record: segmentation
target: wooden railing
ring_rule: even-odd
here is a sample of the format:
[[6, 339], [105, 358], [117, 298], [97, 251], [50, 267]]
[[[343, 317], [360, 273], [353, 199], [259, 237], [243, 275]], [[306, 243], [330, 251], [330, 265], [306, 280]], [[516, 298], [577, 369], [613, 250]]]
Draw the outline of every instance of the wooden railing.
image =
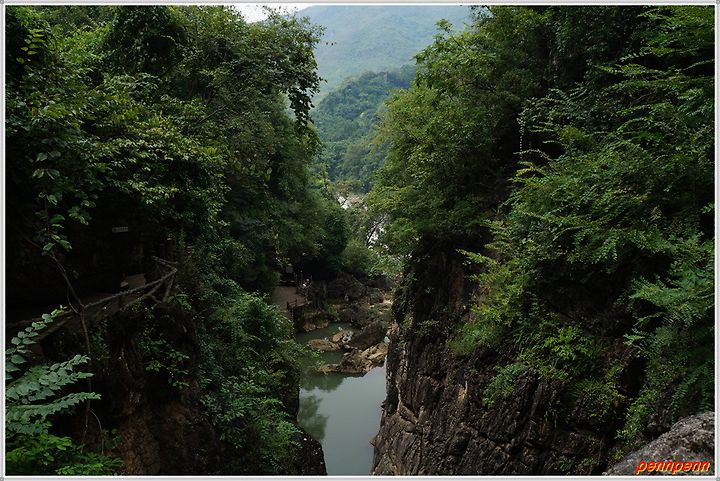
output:
[[306, 298], [300, 302], [296, 298], [292, 303], [288, 301], [286, 304], [286, 307], [288, 311], [293, 311], [291, 310], [298, 307], [302, 307], [310, 303], [309, 302]]
[[[138, 287], [121, 292], [86, 305], [85, 310], [96, 308], [103, 306], [107, 307], [108, 305], [117, 301], [121, 310], [138, 303], [147, 298], [151, 298], [157, 303], [166, 301], [168, 298], [174, 283], [174, 278], [177, 272], [177, 268], [170, 262], [156, 257], [151, 258], [161, 267], [169, 271], [158, 279]], [[160, 301], [153, 295], [164, 285], [165, 287], [163, 296]], [[133, 298], [136, 294], [138, 297]]]
[[[174, 283], [177, 270], [174, 263], [153, 256], [156, 264], [165, 272], [156, 280], [138, 287], [123, 291], [88, 304], [81, 305], [72, 309], [67, 309], [54, 317], [54, 322], [40, 333], [34, 340], [39, 341], [56, 331], [73, 319], [84, 317], [85, 322], [93, 322], [112, 315], [147, 299], [151, 299], [156, 303], [165, 302], [169, 297]], [[8, 332], [14, 332], [41, 319], [35, 318], [21, 321], [8, 328]], [[163, 293], [161, 299], [154, 296], [162, 289]]]

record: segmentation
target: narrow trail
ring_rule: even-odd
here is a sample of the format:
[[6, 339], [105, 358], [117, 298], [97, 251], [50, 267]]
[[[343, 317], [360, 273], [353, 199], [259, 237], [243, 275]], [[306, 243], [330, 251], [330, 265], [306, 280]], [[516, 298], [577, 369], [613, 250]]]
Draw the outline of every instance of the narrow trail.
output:
[[[161, 277], [148, 283], [144, 273], [129, 276], [124, 279], [121, 285], [122, 290], [117, 293], [96, 292], [82, 297], [82, 306], [72, 309], [66, 308], [56, 316], [51, 326], [34, 338], [37, 343], [65, 325], [76, 330], [86, 319], [90, 322], [109, 317], [137, 303], [149, 298], [155, 303], [165, 302], [170, 295], [174, 283], [177, 270], [173, 263], [159, 258], [154, 257], [156, 264], [165, 272]], [[35, 306], [27, 309], [8, 314], [6, 318], [6, 338], [34, 322], [40, 320], [43, 314], [51, 312], [56, 306], [51, 308]]]
[[286, 317], [291, 318], [291, 314], [288, 309], [288, 305], [297, 306], [304, 306], [308, 301], [304, 295], [298, 293], [296, 286], [279, 286], [274, 290], [272, 301], [282, 310]]

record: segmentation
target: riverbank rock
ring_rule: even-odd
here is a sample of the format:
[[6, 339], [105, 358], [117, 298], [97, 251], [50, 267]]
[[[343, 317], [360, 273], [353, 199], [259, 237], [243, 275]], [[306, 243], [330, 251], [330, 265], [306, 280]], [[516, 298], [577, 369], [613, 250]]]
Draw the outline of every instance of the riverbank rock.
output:
[[[629, 454], [603, 474], [616, 476], [635, 475], [640, 462], [655, 462], [676, 461], [683, 462], [708, 461], [712, 463], [714, 456], [714, 423], [715, 415], [712, 411], [701, 414], [684, 418], [675, 423], [670, 430], [642, 448]], [[710, 471], [702, 472], [679, 472], [674, 474], [714, 475], [715, 467], [711, 465]], [[670, 474], [659, 472], [646, 472], [638, 474]]]
[[384, 362], [388, 349], [388, 345], [382, 342], [363, 350], [355, 350], [345, 355], [340, 363], [336, 364], [328, 364], [320, 367], [319, 371], [325, 373], [334, 372], [350, 374], [365, 374], [375, 367], [381, 366]]
[[311, 311], [299, 313], [300, 317], [300, 326], [298, 330], [301, 332], [311, 332], [315, 330], [327, 327], [330, 324], [331, 320], [330, 316], [324, 311], [315, 309]]
[[343, 330], [334, 334], [330, 339], [331, 342], [344, 346], [348, 344], [351, 340], [355, 334], [355, 332], [350, 330]]
[[307, 342], [306, 344], [310, 349], [321, 352], [326, 352], [339, 351], [342, 347], [336, 343], [326, 339], [314, 339]]
[[342, 273], [327, 284], [327, 296], [332, 299], [344, 299], [350, 301], [360, 300], [367, 292], [367, 287], [350, 274]]
[[347, 343], [349, 347], [360, 350], [364, 350], [383, 341], [385, 337], [386, 327], [379, 321], [374, 321], [368, 325], [360, 332], [354, 335], [351, 340]]
[[327, 475], [323, 451], [320, 443], [306, 432], [303, 428], [294, 435], [294, 440], [298, 448], [294, 469], [299, 475]]

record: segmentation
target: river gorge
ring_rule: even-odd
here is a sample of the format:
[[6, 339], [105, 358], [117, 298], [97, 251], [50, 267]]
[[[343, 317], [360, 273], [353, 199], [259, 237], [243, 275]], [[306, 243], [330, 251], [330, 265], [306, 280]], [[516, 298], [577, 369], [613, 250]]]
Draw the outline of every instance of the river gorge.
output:
[[[367, 475], [371, 473], [373, 456], [373, 446], [369, 443], [378, 431], [381, 415], [381, 405], [385, 397], [385, 366], [373, 368], [365, 375], [332, 372], [326, 373], [318, 372], [314, 367], [315, 357], [307, 360], [301, 383], [298, 422], [303, 428], [322, 444], [328, 475]], [[314, 339], [326, 339], [339, 331], [352, 329], [351, 325], [344, 323], [334, 323], [327, 327], [297, 336], [298, 342], [302, 344]], [[343, 357], [340, 352], [319, 353], [321, 363], [339, 363]]]

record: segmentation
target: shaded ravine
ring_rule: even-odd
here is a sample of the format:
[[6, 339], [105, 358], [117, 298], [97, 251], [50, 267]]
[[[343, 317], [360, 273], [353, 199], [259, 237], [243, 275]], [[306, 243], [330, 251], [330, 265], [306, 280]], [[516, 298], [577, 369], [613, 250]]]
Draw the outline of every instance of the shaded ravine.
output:
[[[309, 358], [303, 372], [300, 393], [300, 407], [298, 417], [298, 423], [323, 445], [328, 475], [367, 475], [371, 473], [373, 458], [373, 447], [369, 442], [378, 432], [381, 415], [381, 404], [385, 398], [385, 366], [375, 368], [363, 376], [338, 373], [319, 374], [312, 367], [314, 360]], [[303, 334], [297, 334], [297, 343], [304, 344], [310, 340], [326, 338], [343, 329], [354, 330], [350, 324], [334, 323], [327, 327]], [[338, 363], [342, 357], [341, 352], [318, 353], [322, 363]]]

